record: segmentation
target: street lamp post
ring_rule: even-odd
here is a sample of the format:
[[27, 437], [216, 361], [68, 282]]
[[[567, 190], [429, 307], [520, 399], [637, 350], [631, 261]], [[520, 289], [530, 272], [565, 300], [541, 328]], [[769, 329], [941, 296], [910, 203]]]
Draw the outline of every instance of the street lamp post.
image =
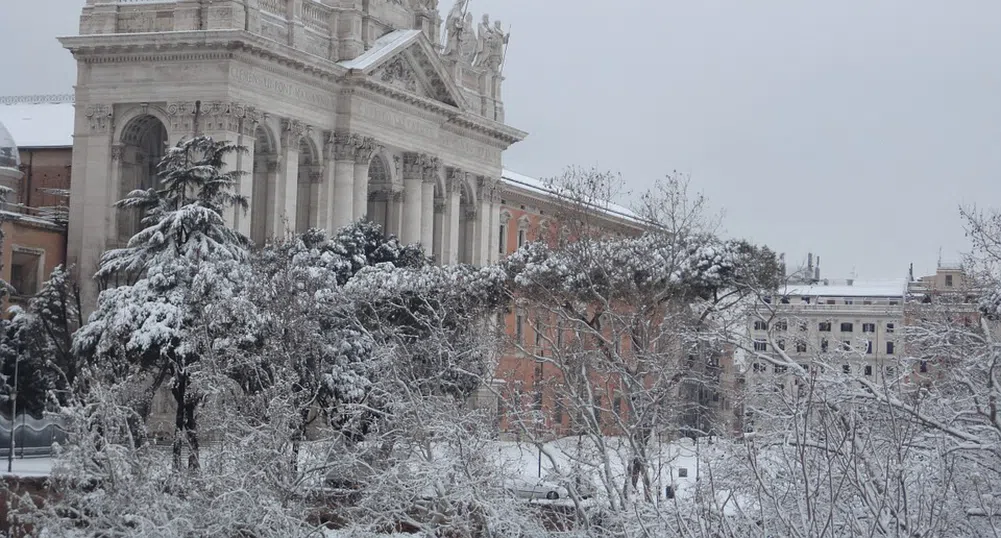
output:
[[18, 377], [19, 361], [17, 357], [15, 357], [15, 367], [13, 391], [11, 397], [12, 406], [11, 407], [10, 430], [10, 436], [8, 460], [7, 472], [11, 474], [12, 470], [13, 459], [15, 447], [15, 433], [16, 419], [18, 384]]

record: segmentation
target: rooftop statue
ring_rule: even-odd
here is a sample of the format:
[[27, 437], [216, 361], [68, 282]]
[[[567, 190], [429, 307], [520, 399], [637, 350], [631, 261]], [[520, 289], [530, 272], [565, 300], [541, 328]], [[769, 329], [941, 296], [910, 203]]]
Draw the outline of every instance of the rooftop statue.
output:
[[500, 73], [504, 57], [504, 48], [509, 41], [510, 33], [503, 33], [501, 20], [495, 21], [494, 26], [490, 25], [489, 15], [485, 14], [481, 23], [478, 28], [478, 45], [475, 66], [487, 69], [495, 73]]

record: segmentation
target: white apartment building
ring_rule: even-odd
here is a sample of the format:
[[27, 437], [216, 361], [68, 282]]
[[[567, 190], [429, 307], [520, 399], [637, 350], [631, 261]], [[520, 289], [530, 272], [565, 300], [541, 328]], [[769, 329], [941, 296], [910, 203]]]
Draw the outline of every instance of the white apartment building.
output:
[[959, 310], [975, 317], [972, 294], [968, 292], [962, 268], [959, 264], [940, 264], [934, 276], [881, 281], [821, 280], [811, 263], [808, 273], [815, 276], [807, 282], [788, 284], [773, 297], [765, 297], [748, 319], [748, 329], [751, 341], [744, 366], [745, 400], [763, 391], [796, 394], [798, 382], [784, 367], [776, 365], [767, 358], [783, 353], [809, 371], [816, 371], [818, 357], [829, 368], [840, 368], [842, 372], [866, 378], [877, 384], [915, 381], [918, 376], [928, 378], [935, 366], [923, 361], [905, 363], [905, 326], [924, 305], [946, 302], [965, 305]]

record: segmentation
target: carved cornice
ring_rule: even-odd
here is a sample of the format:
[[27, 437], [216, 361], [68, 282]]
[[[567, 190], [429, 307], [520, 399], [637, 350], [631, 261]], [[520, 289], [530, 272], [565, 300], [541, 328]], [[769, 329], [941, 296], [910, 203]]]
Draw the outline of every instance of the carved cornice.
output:
[[89, 63], [163, 61], [168, 55], [176, 60], [190, 60], [204, 58], [208, 55], [219, 58], [232, 58], [236, 53], [241, 52], [276, 62], [306, 73], [331, 81], [347, 72], [345, 68], [332, 61], [282, 45], [263, 36], [252, 34], [241, 29], [223, 29], [219, 30], [208, 30], [126, 34], [93, 34], [60, 38], [60, 42], [79, 59]]

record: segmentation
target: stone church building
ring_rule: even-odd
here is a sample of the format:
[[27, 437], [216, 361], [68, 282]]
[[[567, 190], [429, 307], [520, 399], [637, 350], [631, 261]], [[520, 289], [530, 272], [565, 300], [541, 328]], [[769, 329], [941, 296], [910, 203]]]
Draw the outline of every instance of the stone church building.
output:
[[501, 73], [507, 36], [486, 17], [474, 28], [465, 0], [459, 0], [444, 21], [434, 0], [88, 0], [81, 15], [80, 35], [60, 39], [78, 63], [73, 136], [72, 181], [67, 261], [79, 268], [84, 304], [95, 304], [98, 284], [91, 279], [104, 250], [120, 246], [139, 228], [138, 215], [112, 207], [127, 191], [156, 185], [156, 166], [166, 147], [199, 133], [246, 146], [249, 153], [234, 156], [229, 166], [245, 172], [238, 191], [250, 199], [250, 210], [226, 216], [234, 227], [260, 244], [268, 238], [313, 227], [333, 229], [366, 216], [409, 243], [419, 243], [441, 263], [485, 263], [496, 260], [504, 249], [500, 237], [502, 152], [527, 134], [504, 124]]

